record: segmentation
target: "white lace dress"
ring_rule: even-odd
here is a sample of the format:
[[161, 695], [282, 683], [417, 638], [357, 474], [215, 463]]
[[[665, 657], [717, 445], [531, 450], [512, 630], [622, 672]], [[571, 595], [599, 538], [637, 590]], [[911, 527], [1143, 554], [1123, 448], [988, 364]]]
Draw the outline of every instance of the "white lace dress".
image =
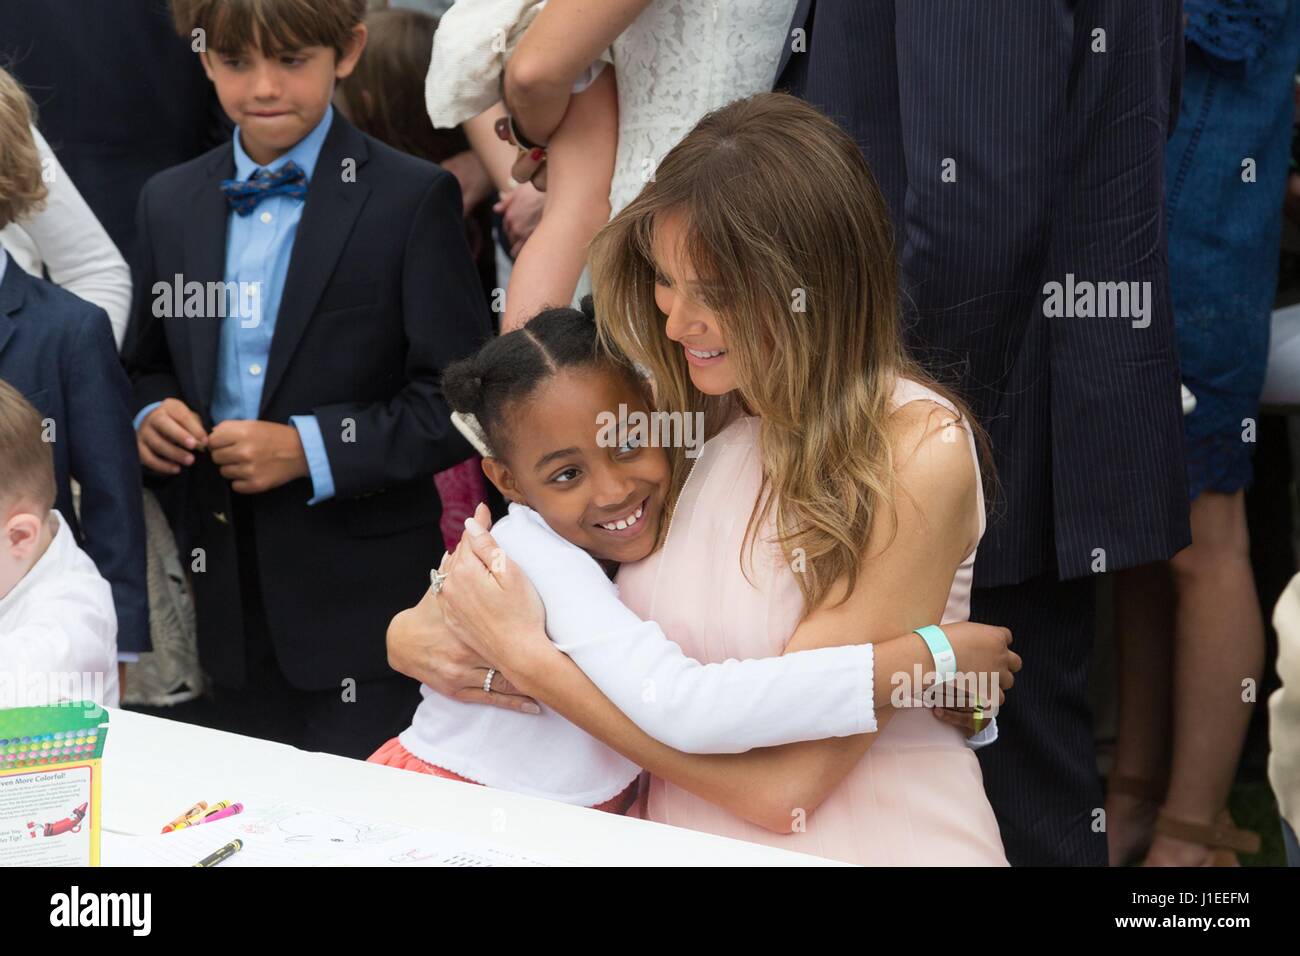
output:
[[[662, 158], [711, 110], [771, 88], [797, 0], [654, 0], [611, 46], [619, 100], [619, 139], [610, 192], [611, 215], [616, 215], [649, 182]], [[445, 17], [435, 37], [434, 57], [426, 83], [426, 101], [435, 126], [485, 108], [493, 94], [482, 78], [500, 71], [490, 52], [456, 42]], [[479, 15], [498, 4], [481, 0], [461, 0], [448, 12]], [[575, 305], [591, 290], [589, 270], [584, 269], [572, 300]], [[515, 3], [536, 9], [524, 0]]]
[[618, 149], [610, 196], [612, 214], [617, 214], [650, 180], [660, 160], [708, 111], [771, 88], [797, 0], [654, 0], [612, 45], [620, 112]]
[[[544, 4], [544, 0], [458, 0], [440, 18], [434, 38], [429, 69], [425, 80], [425, 104], [434, 128], [453, 128], [488, 109], [500, 100], [499, 77], [514, 49]], [[611, 55], [605, 50], [574, 84], [573, 93], [581, 92], [592, 82]]]

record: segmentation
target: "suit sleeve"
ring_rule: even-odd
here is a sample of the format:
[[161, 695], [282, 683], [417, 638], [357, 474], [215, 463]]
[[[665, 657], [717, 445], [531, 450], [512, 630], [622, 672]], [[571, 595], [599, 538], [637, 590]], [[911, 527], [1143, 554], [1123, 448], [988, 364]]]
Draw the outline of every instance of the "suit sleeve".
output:
[[[1187, 540], [1177, 367], [1165, 250], [1163, 201], [1164, 153], [1178, 62], [1169, 44], [1179, 40], [1177, 0], [1137, 4], [1120, 1], [951, 4], [937, 0], [897, 2], [900, 107], [909, 175], [902, 249], [903, 270], [916, 311], [915, 342], [934, 366], [968, 362], [965, 380], [979, 415], [1000, 414], [1003, 428], [1033, 429], [1041, 422], [1061, 423], [1050, 433], [1052, 498], [1057, 564], [1062, 579], [1088, 575], [1098, 547], [1112, 570], [1168, 557]], [[1046, 361], [1035, 373], [1050, 378], [1050, 407], [1034, 420], [1005, 387], [1030, 332], [1047, 337]], [[1124, 304], [1085, 317], [1048, 309], [1049, 286], [1077, 282], [1086, 289], [1124, 289]], [[939, 176], [950, 159], [951, 176]]]
[[407, 348], [403, 374], [406, 385], [386, 402], [346, 403], [313, 408], [324, 439], [337, 497], [352, 497], [429, 476], [468, 458], [473, 451], [450, 423], [450, 411], [440, 389], [441, 374], [448, 364], [471, 353], [490, 335], [489, 313], [465, 237], [459, 186], [451, 174], [439, 174], [421, 199], [406, 245], [403, 268], [402, 309]]
[[151, 190], [148, 183], [141, 193], [137, 209], [137, 239], [135, 260], [132, 265], [133, 292], [130, 315], [122, 354], [133, 392], [131, 407], [133, 415], [150, 405], [168, 398], [181, 397], [181, 389], [175, 374], [165, 332], [164, 319], [153, 314], [154, 286], [159, 279], [156, 273], [148, 207]]
[[64, 381], [76, 384], [67, 392], [67, 410], [61, 439], [68, 442], [71, 475], [81, 484], [80, 522], [85, 550], [110, 585], [118, 619], [118, 648], [130, 652], [151, 651], [146, 578], [146, 556], [141, 474], [131, 416], [130, 385], [122, 369], [106, 314], [96, 307], [90, 321], [85, 321], [69, 355], [65, 355]]

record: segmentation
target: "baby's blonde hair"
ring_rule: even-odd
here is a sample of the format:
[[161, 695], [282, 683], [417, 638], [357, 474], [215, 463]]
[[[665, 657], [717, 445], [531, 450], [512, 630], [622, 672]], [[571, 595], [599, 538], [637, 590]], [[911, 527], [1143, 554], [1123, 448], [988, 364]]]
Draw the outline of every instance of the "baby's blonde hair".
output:
[[0, 378], [0, 519], [13, 507], [21, 503], [36, 508], [42, 518], [53, 506], [57, 498], [52, 445], [43, 439], [43, 423], [39, 412], [12, 386]]
[[43, 206], [48, 192], [43, 179], [41, 158], [32, 131], [34, 107], [25, 90], [8, 72], [0, 67], [0, 229], [37, 211]]

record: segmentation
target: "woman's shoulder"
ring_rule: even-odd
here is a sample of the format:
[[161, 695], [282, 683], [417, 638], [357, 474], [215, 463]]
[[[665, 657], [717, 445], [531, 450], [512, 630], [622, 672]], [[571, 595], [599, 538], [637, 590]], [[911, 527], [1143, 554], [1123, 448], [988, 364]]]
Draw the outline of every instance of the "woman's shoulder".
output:
[[894, 381], [891, 403], [892, 408], [897, 412], [917, 402], [929, 402], [940, 406], [955, 414], [957, 410], [952, 401], [934, 388], [922, 382], [899, 375]]
[[979, 468], [972, 434], [953, 402], [927, 385], [901, 378], [894, 392], [894, 409], [888, 424], [894, 452], [894, 473], [901, 491], [920, 505], [927, 516], [943, 521], [963, 522], [969, 517], [977, 517], [976, 541], [983, 531], [982, 496]]
[[968, 444], [968, 431], [958, 414], [951, 408], [937, 401], [922, 400], [909, 403], [896, 410], [889, 420], [888, 427], [895, 454], [895, 470], [901, 476], [905, 474], [939, 478], [947, 476], [974, 479], [975, 465]]
[[964, 443], [955, 440], [956, 436], [970, 433], [964, 417], [952, 400], [931, 386], [900, 376], [894, 383], [888, 426], [892, 435], [898, 440], [914, 439], [921, 440], [932, 437], [963, 449]]

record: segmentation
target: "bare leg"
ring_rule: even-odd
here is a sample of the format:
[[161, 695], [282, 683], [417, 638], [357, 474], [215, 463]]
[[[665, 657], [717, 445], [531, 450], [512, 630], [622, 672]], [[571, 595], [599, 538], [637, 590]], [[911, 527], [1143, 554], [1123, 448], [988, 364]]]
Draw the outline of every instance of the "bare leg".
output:
[[1174, 621], [1174, 597], [1168, 564], [1162, 562], [1118, 572], [1115, 587], [1118, 690], [1118, 730], [1111, 781], [1121, 777], [1144, 782], [1159, 788], [1159, 796], [1146, 798], [1111, 787], [1106, 797], [1106, 819], [1110, 866], [1123, 865], [1144, 854], [1153, 837], [1155, 820], [1169, 772], [1172, 675], [1172, 645]]
[[[1263, 667], [1264, 647], [1263, 625], [1251, 570], [1243, 491], [1230, 494], [1204, 492], [1191, 503], [1192, 544], [1171, 560], [1177, 594], [1173, 711], [1174, 745], [1169, 789], [1163, 810], [1172, 818], [1211, 826], [1225, 807], [1254, 703], [1243, 701], [1243, 682], [1249, 679], [1258, 685]], [[1213, 851], [1202, 845], [1158, 834], [1145, 860], [1148, 865], [1198, 865], [1208, 863]]]
[[520, 252], [510, 276], [501, 328], [502, 334], [519, 327], [544, 307], [569, 305], [585, 264], [589, 242], [610, 217], [609, 191], [613, 173], [618, 133], [617, 92], [613, 69], [607, 65], [588, 88], [573, 96], [562, 121], [548, 144], [547, 200], [541, 221]]

